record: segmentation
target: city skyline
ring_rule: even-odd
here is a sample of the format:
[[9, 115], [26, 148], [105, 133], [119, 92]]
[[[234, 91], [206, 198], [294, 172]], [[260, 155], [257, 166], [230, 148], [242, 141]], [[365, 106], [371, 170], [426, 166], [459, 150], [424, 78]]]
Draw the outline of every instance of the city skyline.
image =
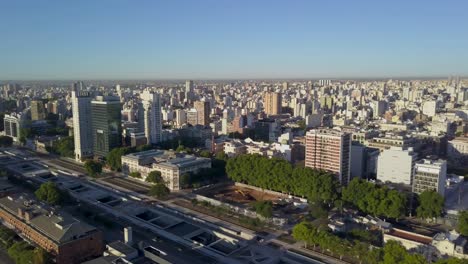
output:
[[0, 5], [5, 12], [1, 19], [0, 30], [8, 41], [0, 43], [3, 61], [0, 71], [0, 80], [135, 79], [164, 80], [173, 79], [226, 79], [385, 78], [421, 77], [430, 78], [454, 75], [466, 76], [468, 72], [468, 53], [465, 48], [468, 42], [464, 27], [468, 22], [463, 13], [467, 4], [462, 1], [424, 1], [377, 3], [370, 1], [361, 1], [350, 3], [339, 1], [333, 3], [325, 2], [296, 1], [289, 3], [278, 1], [239, 1], [235, 3], [174, 1], [167, 3], [143, 3], [133, 5], [125, 1], [112, 1], [65, 3], [50, 1], [39, 3], [31, 1], [9, 1]]

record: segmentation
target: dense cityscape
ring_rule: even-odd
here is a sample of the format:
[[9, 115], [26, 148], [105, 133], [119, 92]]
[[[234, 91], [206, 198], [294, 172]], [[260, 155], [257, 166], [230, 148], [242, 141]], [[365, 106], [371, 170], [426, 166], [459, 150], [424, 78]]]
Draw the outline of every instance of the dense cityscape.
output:
[[131, 263], [377, 263], [382, 260], [388, 263], [463, 263], [467, 260], [468, 210], [467, 178], [468, 146], [468, 80], [455, 76], [439, 80], [315, 80], [159, 81], [123, 82], [74, 81], [8, 82], [1, 86], [2, 129], [0, 162], [3, 177], [0, 202], [3, 246], [17, 264], [26, 256], [59, 263], [115, 263], [119, 260]]

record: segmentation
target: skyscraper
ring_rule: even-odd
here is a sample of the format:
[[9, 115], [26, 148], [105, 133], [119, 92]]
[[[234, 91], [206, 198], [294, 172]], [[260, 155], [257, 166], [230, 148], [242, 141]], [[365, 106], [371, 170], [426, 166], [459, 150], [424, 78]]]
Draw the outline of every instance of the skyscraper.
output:
[[282, 94], [277, 92], [265, 92], [263, 100], [264, 102], [264, 109], [266, 114], [269, 115], [277, 115], [282, 113]]
[[104, 157], [114, 148], [121, 146], [122, 142], [121, 112], [120, 98], [115, 96], [97, 96], [95, 100], [91, 101], [92, 119], [92, 126], [93, 148], [95, 156]]
[[31, 102], [31, 120], [34, 121], [39, 120], [43, 120], [46, 118], [46, 114], [44, 104], [42, 101], [38, 100], [34, 100], [32, 101]]
[[209, 126], [210, 120], [210, 106], [209, 102], [203, 101], [196, 101], [194, 104], [194, 108], [196, 109], [197, 113], [197, 124], [199, 124], [205, 126]]
[[144, 126], [143, 130], [147, 139], [147, 144], [156, 144], [161, 142], [162, 125], [161, 118], [161, 107], [160, 98], [159, 94], [155, 93], [145, 90], [140, 96], [142, 102], [141, 104], [143, 112], [143, 120], [138, 121], [143, 122]]
[[91, 130], [92, 127], [91, 122], [91, 104], [92, 98], [88, 92], [82, 90], [84, 87], [82, 82], [72, 84], [72, 99], [73, 129], [74, 135], [75, 155], [75, 159], [79, 161], [92, 156], [93, 154], [93, 142]]
[[193, 87], [194, 85], [192, 80], [188, 80], [186, 81], [185, 90], [185, 99], [187, 102], [192, 100], [193, 98]]
[[350, 160], [351, 138], [351, 134], [331, 129], [317, 129], [311, 130], [306, 134], [306, 143], [305, 166], [316, 169], [321, 169], [336, 174], [341, 184], [345, 185], [349, 182], [350, 176]]

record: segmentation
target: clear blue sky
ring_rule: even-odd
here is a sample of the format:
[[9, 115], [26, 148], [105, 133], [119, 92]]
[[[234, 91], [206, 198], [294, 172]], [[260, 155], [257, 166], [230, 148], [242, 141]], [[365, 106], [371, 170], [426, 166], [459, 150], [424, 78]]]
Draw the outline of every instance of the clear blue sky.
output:
[[468, 0], [367, 0], [264, 0], [55, 0], [0, 0], [0, 80], [23, 79], [117, 79], [144, 78], [148, 79], [261, 78], [375, 77], [406, 76], [446, 76], [451, 74], [468, 75]]

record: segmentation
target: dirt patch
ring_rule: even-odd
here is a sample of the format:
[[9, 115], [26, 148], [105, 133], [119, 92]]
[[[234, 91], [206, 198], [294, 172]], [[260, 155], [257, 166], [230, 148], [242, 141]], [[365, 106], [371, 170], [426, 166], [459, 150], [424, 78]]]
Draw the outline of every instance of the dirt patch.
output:
[[229, 203], [237, 205], [246, 205], [256, 201], [278, 201], [281, 197], [276, 195], [252, 189], [233, 185], [226, 186], [221, 186], [221, 187], [208, 190], [204, 190], [197, 193], [220, 201]]

